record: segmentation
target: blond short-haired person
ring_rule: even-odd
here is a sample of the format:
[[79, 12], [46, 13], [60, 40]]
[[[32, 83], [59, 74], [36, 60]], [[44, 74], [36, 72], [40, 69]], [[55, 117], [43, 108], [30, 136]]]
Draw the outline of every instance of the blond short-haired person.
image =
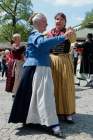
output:
[[59, 44], [60, 42], [64, 42], [67, 37], [70, 37], [73, 33], [70, 29], [65, 35], [56, 37], [49, 39], [45, 37], [42, 33], [46, 30], [47, 24], [47, 20], [44, 14], [38, 13], [32, 18], [31, 18], [33, 25], [33, 29], [30, 34], [28, 38], [27, 46], [26, 51], [26, 60], [24, 64], [24, 69], [23, 74], [18, 90], [17, 90], [15, 99], [13, 105], [9, 120], [9, 122], [17, 123], [19, 122], [28, 124], [28, 123], [44, 125], [52, 129], [54, 135], [58, 137], [63, 137], [60, 127], [56, 112], [55, 103], [54, 93], [52, 76], [51, 72], [50, 63], [50, 59], [49, 54], [51, 49], [55, 47], [55, 45]]
[[13, 52], [13, 56], [15, 60], [14, 68], [13, 72], [15, 76], [15, 79], [13, 89], [12, 91], [14, 94], [15, 97], [15, 94], [19, 85], [21, 79], [23, 66], [24, 60], [24, 52], [21, 52], [19, 51], [21, 46], [21, 35], [19, 33], [15, 33], [15, 35], [14, 33], [12, 39], [14, 42], [12, 45], [13, 49], [12, 54]]

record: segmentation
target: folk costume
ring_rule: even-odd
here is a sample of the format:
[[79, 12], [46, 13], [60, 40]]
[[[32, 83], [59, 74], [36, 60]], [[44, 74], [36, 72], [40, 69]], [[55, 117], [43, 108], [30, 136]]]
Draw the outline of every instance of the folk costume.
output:
[[15, 77], [14, 84], [12, 92], [15, 94], [19, 85], [22, 75], [23, 71], [24, 58], [25, 46], [19, 46], [18, 48], [14, 48], [12, 51], [14, 59], [15, 60], [12, 73], [14, 76]]
[[7, 65], [8, 66], [7, 71], [6, 87], [5, 90], [8, 92], [12, 92], [16, 93], [16, 91], [17, 89], [21, 78], [23, 65], [24, 61], [23, 56], [25, 50], [25, 46], [19, 46], [21, 47], [11, 49], [10, 54], [10, 58]]
[[89, 87], [93, 87], [93, 81], [92, 83], [93, 79], [92, 76], [93, 78], [93, 40], [91, 39], [89, 40], [88, 40], [83, 43], [78, 45], [77, 48], [78, 49], [83, 49], [81, 56], [80, 67], [79, 72], [77, 74], [77, 78], [80, 79], [86, 80], [87, 82], [86, 86]]
[[7, 73], [6, 82], [5, 91], [10, 92], [12, 92], [14, 84], [15, 77], [12, 73], [15, 60], [14, 60], [13, 56], [12, 51], [10, 51], [9, 60], [7, 64]]
[[77, 46], [83, 48], [82, 57], [81, 62], [80, 73], [91, 74], [93, 74], [93, 40], [89, 41], [87, 41], [83, 43], [84, 44]]
[[59, 123], [58, 120], [56, 113], [55, 102], [52, 77], [50, 66], [50, 56], [49, 58], [50, 49], [54, 48], [54, 47], [65, 40], [64, 36], [55, 37], [50, 39], [47, 38], [36, 30], [33, 30], [30, 34], [29, 38], [28, 39], [28, 44], [26, 50], [26, 60], [24, 64], [24, 69], [21, 81], [15, 97], [9, 120], [9, 122], [17, 123], [21, 122], [22, 123], [28, 123], [39, 124], [49, 126], [54, 125]]
[[[51, 65], [53, 78], [54, 84], [54, 92], [56, 104], [57, 114], [66, 116], [67, 115], [71, 115], [75, 113], [75, 95], [74, 78], [74, 74], [73, 65], [71, 57], [69, 53], [70, 49], [70, 41], [68, 40], [64, 40], [66, 41], [59, 44], [61, 45], [58, 45], [55, 49], [51, 50], [51, 61], [52, 61]], [[50, 37], [51, 39], [51, 37], [60, 35], [64, 34], [65, 30], [66, 29], [61, 30], [60, 32], [56, 31], [55, 27], [54, 29], [53, 29], [49, 32], [48, 33], [48, 37]]]

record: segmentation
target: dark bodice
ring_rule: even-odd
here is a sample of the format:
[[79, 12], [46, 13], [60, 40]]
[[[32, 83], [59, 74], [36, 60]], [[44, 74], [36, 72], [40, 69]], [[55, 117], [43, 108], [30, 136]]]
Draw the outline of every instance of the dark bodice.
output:
[[57, 46], [56, 47], [55, 49], [51, 50], [51, 53], [56, 54], [60, 54], [69, 53], [70, 49], [70, 41], [69, 40], [65, 40], [65, 42]]
[[16, 59], [21, 60], [23, 57], [23, 55], [25, 51], [25, 46], [21, 46], [18, 48], [13, 48], [12, 50], [13, 58]]

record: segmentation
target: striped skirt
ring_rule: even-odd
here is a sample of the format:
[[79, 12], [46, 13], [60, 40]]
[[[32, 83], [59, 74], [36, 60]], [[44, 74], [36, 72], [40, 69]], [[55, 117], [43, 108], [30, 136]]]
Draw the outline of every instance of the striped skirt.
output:
[[74, 72], [72, 60], [70, 54], [60, 54], [58, 55], [51, 55], [51, 60], [52, 60], [51, 64], [53, 77], [54, 83], [54, 92], [56, 104], [57, 114], [64, 115], [70, 115], [74, 113], [75, 113], [75, 95], [74, 78]]
[[44, 67], [37, 66], [39, 67], [34, 66], [30, 66], [28, 67], [24, 67], [24, 69], [21, 81], [16, 94], [14, 101], [9, 119], [9, 122], [16, 123], [20, 123], [18, 122], [25, 123], [31, 123], [44, 125], [49, 126], [53, 125], [58, 124], [58, 119], [56, 114], [56, 110], [54, 94], [54, 90], [52, 76], [50, 67]]

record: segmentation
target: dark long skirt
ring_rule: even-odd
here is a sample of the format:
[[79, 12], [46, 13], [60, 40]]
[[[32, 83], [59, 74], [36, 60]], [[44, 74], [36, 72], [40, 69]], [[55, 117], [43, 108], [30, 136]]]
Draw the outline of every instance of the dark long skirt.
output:
[[24, 67], [22, 78], [19, 85], [14, 101], [13, 105], [9, 119], [9, 124], [10, 122], [15, 123], [19, 123], [17, 122], [25, 123], [26, 121], [28, 111], [30, 103], [32, 92], [32, 84], [33, 76], [35, 72], [36, 66], [30, 66], [28, 67]]
[[91, 60], [91, 57], [88, 55], [90, 54], [82, 56], [80, 69], [80, 73], [93, 74], [93, 59], [92, 61], [93, 57]]

